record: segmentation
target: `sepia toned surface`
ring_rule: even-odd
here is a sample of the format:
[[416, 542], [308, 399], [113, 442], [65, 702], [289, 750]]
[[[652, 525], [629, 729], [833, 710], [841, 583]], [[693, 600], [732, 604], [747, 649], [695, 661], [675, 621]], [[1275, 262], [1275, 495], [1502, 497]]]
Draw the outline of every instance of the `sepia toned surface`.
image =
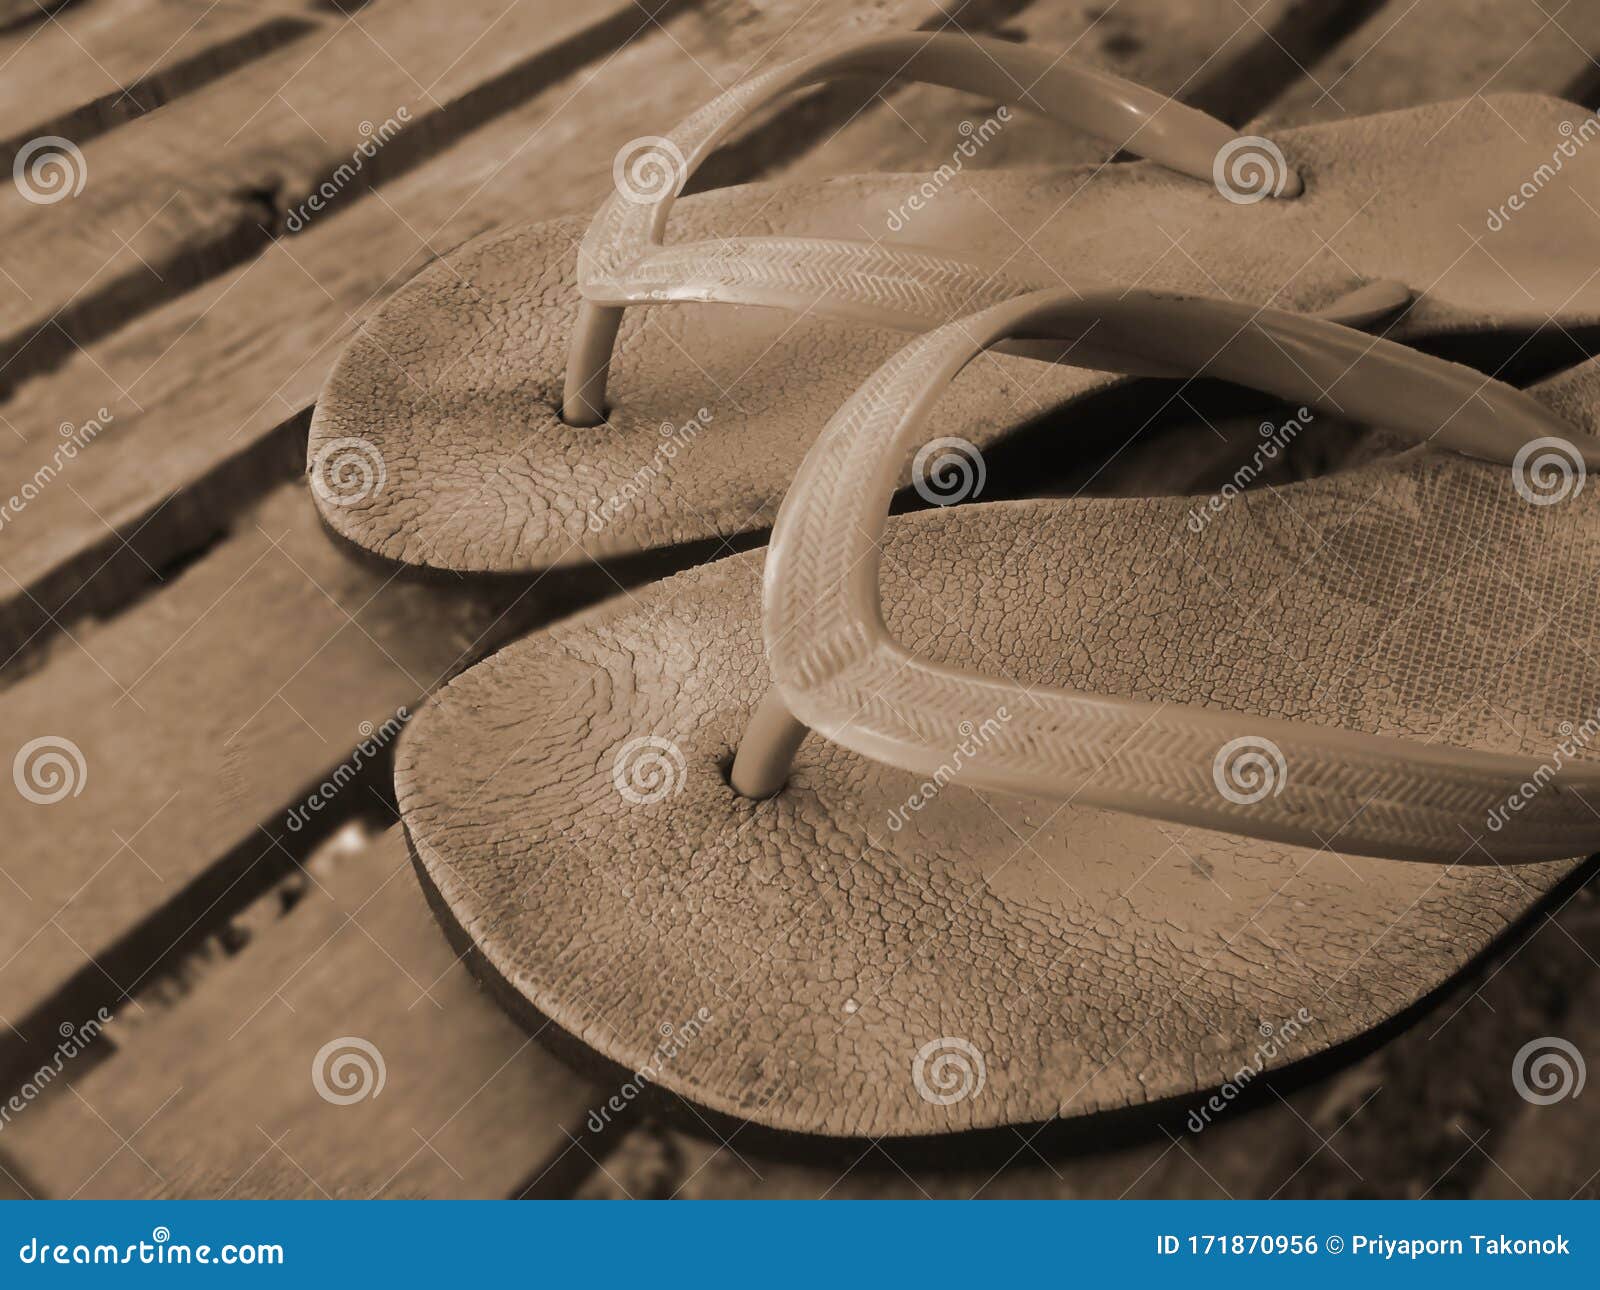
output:
[[[1586, 1101], [1529, 1104], [1512, 1085], [1513, 1060], [1528, 1041], [1556, 1035], [1593, 1057], [1600, 919], [1590, 893], [1569, 888], [1376, 1048], [1228, 1109], [1199, 1134], [1172, 1120], [1064, 1142], [1029, 1130], [912, 1159], [894, 1144], [857, 1144], [832, 1159], [642, 1096], [591, 1123], [626, 1079], [547, 1032], [531, 1040], [478, 985], [428, 909], [394, 820], [391, 762], [399, 725], [445, 680], [524, 632], [723, 547], [629, 568], [417, 583], [335, 544], [319, 524], [303, 472], [311, 404], [344, 344], [418, 270], [473, 236], [532, 220], [586, 217], [608, 193], [618, 147], [667, 128], [757, 65], [854, 32], [949, 25], [1066, 50], [1240, 124], [1299, 125], [1499, 92], [1541, 92], [1596, 106], [1600, 21], [1583, 5], [1531, 0], [1136, 0], [933, 3], [735, 2], [588, 5], [375, 0], [368, 4], [78, 0], [0, 21], [8, 161], [46, 134], [74, 142], [82, 191], [42, 203], [0, 186], [0, 494], [36, 485], [0, 529], [0, 724], [7, 761], [40, 738], [70, 743], [59, 801], [0, 793], [0, 1065], [12, 1107], [0, 1129], [0, 1187], [37, 1195], [1568, 1195], [1596, 1187], [1581, 1141]], [[699, 186], [938, 167], [990, 103], [938, 90], [840, 85], [759, 121], [705, 167]], [[1078, 410], [1078, 433], [1035, 469], [996, 489], [1130, 495], [1211, 491], [1251, 452], [1261, 412], [1223, 392], [1164, 389]], [[1022, 118], [969, 165], [1096, 165], [1108, 159], [1083, 138]], [[1585, 358], [1595, 338], [1551, 328], [1532, 346], [1479, 359], [1530, 380]], [[1312, 473], [1351, 455], [1331, 427], [1286, 467]], [[1165, 255], [1189, 273], [1196, 250], [1179, 241]]]

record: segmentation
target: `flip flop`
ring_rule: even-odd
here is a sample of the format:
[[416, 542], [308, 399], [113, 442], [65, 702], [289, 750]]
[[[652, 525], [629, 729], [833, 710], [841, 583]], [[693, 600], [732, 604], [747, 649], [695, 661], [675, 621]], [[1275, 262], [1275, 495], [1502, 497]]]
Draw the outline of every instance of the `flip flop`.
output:
[[[828, 424], [791, 487], [769, 552], [700, 566], [504, 649], [451, 681], [414, 720], [398, 748], [397, 793], [423, 887], [473, 965], [523, 1019], [545, 1018], [621, 1066], [710, 1110], [792, 1132], [879, 1138], [1077, 1117], [1180, 1099], [1350, 1042], [1420, 1003], [1575, 872], [1600, 840], [1600, 683], [1595, 682], [1600, 510], [1585, 473], [1600, 462], [1600, 361], [1523, 393], [1443, 360], [1281, 311], [1135, 291], [1022, 297], [920, 337], [881, 368]], [[1321, 407], [1421, 442], [1343, 473], [1235, 497], [1051, 500], [974, 504], [884, 519], [906, 452], [929, 436], [963, 366], [1006, 337], [1074, 343], [1093, 362], [1217, 375], [1304, 405], [1278, 433], [1312, 433]]]
[[[450, 571], [525, 572], [764, 530], [817, 428], [913, 332], [1038, 288], [1115, 281], [1313, 311], [1377, 281], [1397, 280], [1427, 294], [1394, 332], [1403, 337], [1600, 322], [1600, 285], [1549, 272], [1546, 251], [1554, 232], [1577, 253], [1600, 258], [1600, 235], [1584, 204], [1600, 205], [1600, 167], [1579, 159], [1540, 181], [1541, 193], [1490, 237], [1482, 227], [1559, 143], [1583, 109], [1537, 96], [1477, 99], [1257, 138], [1111, 76], [1026, 47], [956, 35], [878, 37], [752, 77], [661, 138], [637, 140], [616, 157], [617, 190], [594, 218], [549, 221], [481, 238], [424, 271], [360, 329], [331, 376], [312, 420], [308, 466], [323, 518], [336, 534], [390, 561]], [[1002, 123], [997, 115], [975, 126], [940, 172], [745, 186], [674, 200], [689, 175], [750, 114], [787, 93], [845, 74], [928, 81], [1020, 102], [1157, 162], [1064, 170], [972, 171], [965, 162]], [[985, 446], [1118, 377], [1029, 361], [1025, 347], [992, 358], [941, 406], [941, 433]]]

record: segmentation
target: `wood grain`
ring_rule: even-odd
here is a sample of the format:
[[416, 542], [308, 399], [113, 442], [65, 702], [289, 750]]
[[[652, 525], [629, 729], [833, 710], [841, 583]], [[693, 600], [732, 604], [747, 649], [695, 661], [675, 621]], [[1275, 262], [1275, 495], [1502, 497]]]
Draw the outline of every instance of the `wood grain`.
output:
[[[1532, 1029], [1565, 1015], [1568, 1002], [1554, 983], [1588, 977], [1593, 897], [1584, 892], [1524, 943], [1512, 942], [1413, 1029], [1364, 1060], [1289, 1097], [1233, 1114], [1196, 1136], [1153, 1129], [1148, 1141], [1118, 1150], [1076, 1154], [1022, 1146], [996, 1166], [950, 1172], [869, 1148], [858, 1159], [811, 1166], [773, 1158], [747, 1143], [727, 1142], [703, 1125], [642, 1128], [589, 1182], [586, 1194], [701, 1197], [936, 1196], [1140, 1197], [1466, 1195], [1481, 1177], [1486, 1194], [1520, 1194], [1505, 1181], [1513, 1174], [1537, 1196], [1569, 1193], [1590, 1172], [1576, 1164], [1584, 1151], [1549, 1151], [1551, 1124], [1576, 1145], [1591, 1140], [1580, 1102], [1523, 1109], [1508, 1080], [1511, 1055]], [[1346, 7], [1359, 22], [1321, 58], [1310, 57], [1276, 102], [1251, 102], [1262, 82], [1252, 76], [1233, 88], [1234, 106], [1191, 86], [1177, 93], [1234, 119], [1298, 124], [1499, 90], [1581, 95], [1600, 41], [1600, 21], [1591, 9], [1534, 4], [1532, 0], [1458, 5], [1394, 0], [1389, 4]], [[1227, 15], [1198, 6], [1184, 15], [1140, 14], [1125, 3], [1102, 13], [1098, 7], [1056, 6], [1020, 15], [1014, 26], [1034, 41], [1076, 39], [1083, 55], [1171, 90], [1173, 72], [1184, 67], [1253, 67], [1272, 57], [1240, 42], [1214, 60], [1172, 38], [1177, 20], [1217, 38]], [[936, 163], [962, 118], [989, 109], [976, 101], [955, 106], [918, 88], [869, 111], [790, 172], [867, 165], [875, 154], [909, 169]], [[1119, 494], [1209, 486], [1250, 435], [1196, 436], [1169, 432], [1137, 446], [1095, 477], [1093, 491]], [[1302, 5], [1256, 13], [1277, 56], [1288, 57], [1281, 31], [1308, 20]], [[1083, 141], [1034, 140], [1010, 126], [1000, 137], [1013, 149], [1070, 155]], [[968, 164], [1020, 164], [989, 148]], [[1503, 1168], [1488, 1153], [1502, 1128], [1507, 1135]], [[1165, 63], [1134, 68], [1131, 60], [1152, 58], [1145, 46], [1158, 47]], [[1208, 407], [1207, 417], [1228, 432], [1228, 419]], [[1118, 13], [1131, 25], [1125, 33], [1110, 26]], [[903, 105], [914, 95], [928, 99], [914, 112]]]
[[1328, 53], [1264, 115], [1267, 122], [1286, 125], [1369, 114], [1424, 103], [1498, 93], [1536, 92], [1580, 100], [1596, 69], [1593, 53], [1600, 48], [1600, 12], [1595, 6], [1544, 0], [1392, 0]]
[[[17, 743], [45, 736], [71, 741], [87, 766], [82, 795], [40, 806], [11, 791], [0, 796], [0, 827], [10, 840], [4, 865], [11, 897], [0, 904], [0, 1011], [13, 1025], [0, 1032], [0, 1061], [13, 1072], [62, 1020], [121, 1002], [198, 920], [223, 916], [277, 875], [314, 839], [389, 793], [387, 763], [394, 731], [383, 726], [451, 673], [563, 604], [551, 591], [508, 582], [493, 589], [403, 581], [350, 558], [323, 533], [302, 482], [285, 483], [236, 518], [230, 536], [153, 596], [104, 625], [65, 641], [46, 667], [0, 694], [0, 723]], [[352, 777], [327, 806], [304, 809], [305, 797], [341, 764]]]
[[[652, 86], [609, 125], [622, 138], [683, 114], [706, 97], [705, 67], [734, 76], [800, 17], [800, 33], [838, 31], [843, 10], [795, 2], [735, 27], [687, 16], [614, 68], [592, 69], [476, 133], [447, 157], [312, 225], [301, 238], [103, 341], [5, 408], [15, 441], [43, 450], [54, 442], [61, 407], [118, 398], [113, 428], [0, 536], [14, 577], [18, 546], [61, 536], [55, 507], [74, 497], [84, 536], [132, 492], [143, 500], [135, 528], [173, 524], [159, 569], [109, 539], [137, 572], [118, 585], [112, 618], [50, 633], [0, 695], [5, 728], [61, 735], [83, 751], [89, 776], [82, 795], [45, 808], [8, 796], [0, 820], [17, 843], [4, 866], [16, 896], [0, 915], [11, 960], [0, 967], [0, 1012], [13, 1024], [0, 1051], [13, 1080], [49, 1051], [61, 1018], [91, 1015], [102, 1004], [135, 1016], [172, 965], [284, 875], [315, 841], [353, 816], [389, 808], [386, 748], [370, 756], [297, 833], [288, 814], [350, 756], [360, 737], [497, 641], [618, 585], [609, 574], [568, 581], [418, 584], [356, 560], [325, 537], [301, 481], [307, 406], [358, 311], [452, 241], [559, 200], [593, 204], [610, 180], [610, 148], [582, 147], [586, 127], [631, 86]], [[19, 1177], [32, 1178], [36, 1154], [51, 1157], [40, 1185], [50, 1191], [159, 1189], [217, 1194], [245, 1171], [248, 1191], [294, 1192], [306, 1178], [259, 1140], [243, 1045], [219, 1056], [185, 1056], [240, 991], [219, 985], [219, 1003], [183, 1002], [171, 1027], [128, 1035], [104, 1065], [114, 1111], [144, 1116], [169, 1092], [158, 1076], [188, 1068], [184, 1093], [227, 1147], [220, 1157], [193, 1158], [193, 1122], [171, 1120], [139, 1154], [178, 1162], [151, 1172], [130, 1153], [101, 1173], [95, 1115], [35, 1109], [41, 1146], [14, 1159]], [[567, 1176], [584, 1157], [562, 1142], [568, 1165], [546, 1172], [545, 1143], [557, 1120], [521, 1091], [529, 1134], [509, 1136], [499, 1157], [470, 1143], [454, 1185], [437, 1169], [395, 1187], [493, 1194]], [[311, 956], [327, 929], [299, 908], [263, 935], [269, 966]], [[328, 1191], [365, 1193], [383, 1184], [358, 1161], [309, 1171]], [[445, 953], [436, 924], [421, 915], [393, 926], [406, 951]], [[890, 3], [852, 12], [851, 25], [888, 24], [913, 8]], [[420, 911], [420, 896], [407, 872], [390, 882]], [[465, 1072], [487, 1079], [494, 1067], [464, 1049]], [[434, 1031], [435, 1051], [455, 1051], [454, 1031]], [[79, 561], [68, 601], [95, 568]], [[173, 484], [187, 468], [197, 487], [173, 496]], [[93, 585], [72, 606], [107, 604]], [[290, 1041], [274, 1031], [260, 1041], [287, 1052]], [[567, 121], [558, 109], [576, 91], [577, 112]], [[376, 1017], [391, 1005], [372, 984]], [[329, 970], [362, 982], [360, 965]], [[120, 395], [124, 382], [138, 385], [138, 403]], [[305, 1108], [272, 1112], [285, 1125]], [[27, 1135], [7, 1133], [13, 1153]]]
[[27, 481], [57, 452], [59, 426], [111, 413], [110, 427], [20, 514], [0, 524], [0, 659], [12, 656], [86, 615], [109, 613], [158, 580], [151, 572], [213, 540], [236, 508], [273, 480], [262, 464], [287, 462], [304, 439], [310, 404], [359, 320], [435, 256], [489, 228], [595, 208], [611, 181], [611, 158], [622, 143], [677, 121], [744, 72], [778, 38], [802, 42], [831, 32], [913, 25], [941, 12], [927, 0], [878, 0], [873, 5], [811, 4], [782, 0], [741, 23], [689, 11], [592, 67], [581, 68], [526, 103], [464, 137], [444, 156], [275, 242], [250, 263], [180, 297], [66, 361], [60, 370], [26, 383], [0, 413], [0, 477]]
[[[1370, 5], [1296, 0], [1203, 0], [1177, 7], [1163, 0], [1120, 0], [1116, 5], [1075, 0], [1027, 6], [997, 29], [1002, 34], [1106, 69], [1240, 124], [1269, 102], [1285, 76], [1299, 75], [1294, 56], [1360, 14]], [[877, 170], [927, 170], [946, 163], [962, 139], [962, 122], [976, 123], [995, 110], [994, 102], [933, 87], [906, 86], [871, 101], [820, 148], [811, 150], [781, 171], [786, 177]], [[1108, 160], [1113, 149], [1035, 114], [1022, 111], [964, 164], [977, 170], [1023, 165], [1094, 165]]]
[[[613, 55], [615, 29], [587, 39], [530, 21], [480, 59], [451, 18], [423, 28], [391, 0], [360, 14], [365, 33], [406, 26], [434, 101], [352, 36], [284, 90], [294, 108], [246, 121], [238, 139], [195, 156], [179, 145], [202, 113], [229, 125], [312, 54], [318, 35], [221, 77], [204, 59], [165, 85], [184, 98], [86, 148], [97, 205], [0, 210], [0, 264], [43, 289], [1, 327], [14, 341], [4, 383], [35, 372], [1, 408], [0, 470], [29, 478], [70, 422], [114, 410], [112, 429], [0, 534], [0, 638], [6, 655], [33, 639], [0, 702], [6, 730], [73, 737], [90, 767], [84, 795], [48, 808], [6, 799], [1, 918], [0, 1016], [17, 1025], [3, 1054], [18, 1069], [102, 1000], [121, 1008], [112, 1050], [7, 1129], [2, 1146], [12, 1188], [56, 1194], [501, 1195], [548, 1176], [552, 1156], [586, 1167], [569, 1140], [594, 1090], [552, 1063], [473, 988], [421, 902], [397, 835], [313, 868], [308, 894], [166, 1009], [164, 973], [202, 938], [218, 935], [350, 816], [386, 810], [386, 766], [380, 754], [297, 834], [284, 815], [375, 726], [494, 641], [594, 593], [566, 588], [412, 586], [356, 563], [327, 543], [297, 482], [307, 409], [334, 355], [362, 314], [431, 257], [485, 228], [590, 207], [604, 190], [615, 145], [676, 119], [769, 50], [838, 30], [849, 5], [783, 3], [681, 10]], [[1177, 1141], [1162, 1135], [1112, 1152], [1042, 1159], [1019, 1141], [1012, 1159], [954, 1173], [869, 1152], [852, 1168], [765, 1161], [744, 1143], [656, 1128], [635, 1134], [589, 1185], [593, 1194], [1215, 1195], [1494, 1191], [1488, 1153], [1526, 1190], [1582, 1181], [1549, 1139], [1584, 1135], [1583, 1102], [1528, 1110], [1507, 1091], [1505, 1061], [1522, 1040], [1573, 1015], [1572, 1038], [1594, 1053], [1592, 1030], [1556, 979], [1583, 979], [1593, 905], [1578, 902], [1413, 1031], [1341, 1075]], [[1061, 45], [1237, 119], [1261, 110], [1313, 35], [1339, 42], [1266, 116], [1296, 122], [1503, 87], [1588, 93], [1595, 19], [1528, 0], [1315, 5], [1279, 2], [1239, 4], [969, 5], [970, 23]], [[938, 164], [970, 102], [912, 89], [868, 110], [839, 95], [759, 125], [711, 171], [717, 180]], [[291, 209], [359, 141], [352, 129], [416, 102], [428, 125], [296, 237], [268, 241]], [[309, 1065], [323, 1043], [352, 1033], [376, 1043], [387, 1064], [382, 1097], [342, 1108], [316, 1096]], [[983, 163], [1101, 159], [1078, 142], [1018, 124]], [[930, 21], [928, 6], [884, 1], [851, 11], [857, 28]], [[48, 33], [28, 4], [0, 12], [0, 51]], [[154, 212], [133, 246], [171, 271], [160, 283], [114, 238]], [[61, 112], [101, 112], [88, 80]], [[106, 0], [80, 0], [61, 16], [86, 22]], [[555, 38], [579, 66], [553, 68], [546, 55]], [[1397, 1183], [1384, 1156], [1404, 1149], [1410, 1171]], [[1145, 453], [1135, 471], [1171, 468]]]
[[0, 131], [0, 165], [9, 168], [19, 147], [40, 135], [63, 135], [79, 145], [205, 84], [321, 25], [313, 10], [274, 13], [192, 0], [86, 0], [49, 21], [0, 38]]
[[9, 32], [34, 27], [43, 22], [47, 16], [71, 4], [74, 0], [0, 0], [0, 32]]
[[9, 386], [63, 361], [73, 350], [146, 308], [257, 254], [317, 190], [347, 201], [373, 183], [402, 172], [556, 78], [577, 62], [627, 40], [651, 22], [647, 12], [631, 0], [579, 7], [554, 0], [388, 0], [322, 32], [317, 31], [170, 106], [171, 110], [139, 119], [82, 150], [89, 178], [80, 196], [50, 206], [31, 203], [15, 190], [0, 191], [0, 269], [17, 289], [0, 323], [0, 383]]
[[[51, 1196], [366, 1197], [376, 1196], [501, 1197], [517, 1188], [532, 1167], [567, 1151], [595, 1092], [551, 1057], [485, 997], [438, 933], [414, 878], [402, 836], [393, 828], [376, 844], [314, 866], [303, 895], [289, 913], [200, 980], [175, 1008], [150, 1008], [112, 1031], [115, 1055], [41, 1099], [7, 1127], [4, 1146], [32, 1184]], [[384, 1079], [334, 1065], [336, 1051], [351, 1054]]]

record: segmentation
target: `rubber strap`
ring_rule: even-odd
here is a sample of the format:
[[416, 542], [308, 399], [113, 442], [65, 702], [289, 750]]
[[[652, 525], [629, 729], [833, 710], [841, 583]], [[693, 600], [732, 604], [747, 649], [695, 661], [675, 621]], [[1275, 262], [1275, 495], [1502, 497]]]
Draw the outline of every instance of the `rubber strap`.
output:
[[[607, 369], [623, 307], [685, 301], [711, 301], [781, 307], [915, 332], [1048, 284], [996, 260], [954, 256], [929, 248], [848, 240], [772, 237], [732, 238], [665, 246], [666, 224], [675, 199], [697, 167], [751, 114], [783, 95], [847, 75], [931, 83], [1020, 104], [1186, 175], [1212, 183], [1217, 159], [1259, 142], [1204, 113], [1106, 72], [1030, 47], [962, 34], [909, 33], [865, 39], [779, 67], [742, 82], [692, 115], [667, 136], [635, 141], [641, 147], [616, 158], [616, 190], [591, 221], [578, 253], [578, 283], [584, 301], [569, 353], [563, 416], [572, 425], [596, 424], [603, 419]], [[1274, 196], [1295, 196], [1302, 190], [1298, 175], [1285, 167], [1275, 175]]]
[[[1026, 690], [1001, 679], [925, 661], [906, 650], [885, 628], [879, 597], [880, 541], [910, 446], [928, 437], [928, 418], [945, 386], [979, 352], [1009, 337], [1074, 343], [1074, 360], [1148, 365], [1219, 377], [1488, 461], [1511, 465], [1526, 446], [1556, 437], [1591, 469], [1600, 468], [1600, 441], [1577, 432], [1528, 395], [1468, 369], [1318, 319], [1207, 299], [1134, 291], [1079, 297], [1055, 290], [1019, 298], [920, 337], [886, 363], [831, 420], [803, 464], [783, 504], [764, 568], [764, 631], [773, 685], [791, 720], [859, 753], [921, 775], [938, 772], [964, 737], [1005, 709], [1009, 717], [957, 778], [974, 787], [1048, 796], [1281, 842], [1396, 858], [1459, 860], [1493, 808], [1540, 768], [1534, 759], [1177, 704], [1152, 703], [1053, 688]], [[1600, 768], [1568, 766], [1492, 840], [1498, 860], [1566, 858], [1600, 845], [1600, 819], [1567, 786], [1600, 792]], [[1290, 770], [1264, 795], [1221, 793], [1216, 771], [1226, 754], [1264, 740]], [[739, 758], [775, 776], [761, 747]]]

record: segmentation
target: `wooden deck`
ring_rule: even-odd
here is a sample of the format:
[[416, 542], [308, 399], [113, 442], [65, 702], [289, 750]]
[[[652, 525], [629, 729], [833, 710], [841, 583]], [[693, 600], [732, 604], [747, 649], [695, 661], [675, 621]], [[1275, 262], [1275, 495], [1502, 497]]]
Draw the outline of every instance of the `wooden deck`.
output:
[[[47, 1196], [1218, 1196], [1596, 1195], [1597, 1101], [1528, 1106], [1508, 1079], [1512, 1055], [1531, 1037], [1560, 1033], [1600, 1057], [1600, 901], [1580, 889], [1366, 1058], [1188, 1136], [1155, 1130], [1094, 1149], [1029, 1142], [951, 1161], [874, 1145], [822, 1160], [680, 1116], [667, 1124], [644, 1098], [597, 1135], [584, 1122], [614, 1089], [553, 1056], [477, 988], [426, 908], [396, 827], [389, 772], [395, 723], [447, 678], [508, 640], [614, 591], [609, 576], [572, 574], [484, 585], [394, 578], [335, 550], [318, 523], [302, 477], [310, 406], [356, 323], [428, 261], [491, 227], [591, 210], [605, 194], [617, 146], [670, 125], [763, 58], [852, 32], [946, 24], [1065, 49], [1238, 122], [1300, 123], [1491, 91], [1535, 90], [1600, 104], [1600, 8], [1557, 0], [871, 0], [220, 0], [4, 0], [0, 5], [0, 151], [8, 164], [39, 135], [65, 135], [81, 150], [86, 182], [77, 197], [44, 205], [0, 186], [0, 493], [37, 485], [0, 527], [0, 718], [6, 756], [41, 735], [68, 740], [83, 754], [82, 792], [47, 806], [0, 793], [0, 1080], [12, 1108], [0, 1122], [0, 1191]], [[938, 166], [978, 101], [915, 87], [868, 99], [846, 85], [759, 121], [708, 167], [705, 182]], [[1096, 476], [1103, 492], [1201, 488], [1231, 472], [1240, 444], [1168, 420]], [[319, 1093], [311, 1074], [319, 1053], [353, 1036], [382, 1054], [382, 1094], [343, 1106]], [[1106, 159], [1082, 139], [1019, 120], [971, 164], [1069, 164]], [[303, 219], [304, 203], [370, 136], [394, 134], [324, 211]], [[341, 765], [354, 774], [321, 810], [290, 814]], [[92, 421], [92, 443], [57, 470], [38, 472]], [[64, 1062], [62, 1045], [106, 1026]]]

